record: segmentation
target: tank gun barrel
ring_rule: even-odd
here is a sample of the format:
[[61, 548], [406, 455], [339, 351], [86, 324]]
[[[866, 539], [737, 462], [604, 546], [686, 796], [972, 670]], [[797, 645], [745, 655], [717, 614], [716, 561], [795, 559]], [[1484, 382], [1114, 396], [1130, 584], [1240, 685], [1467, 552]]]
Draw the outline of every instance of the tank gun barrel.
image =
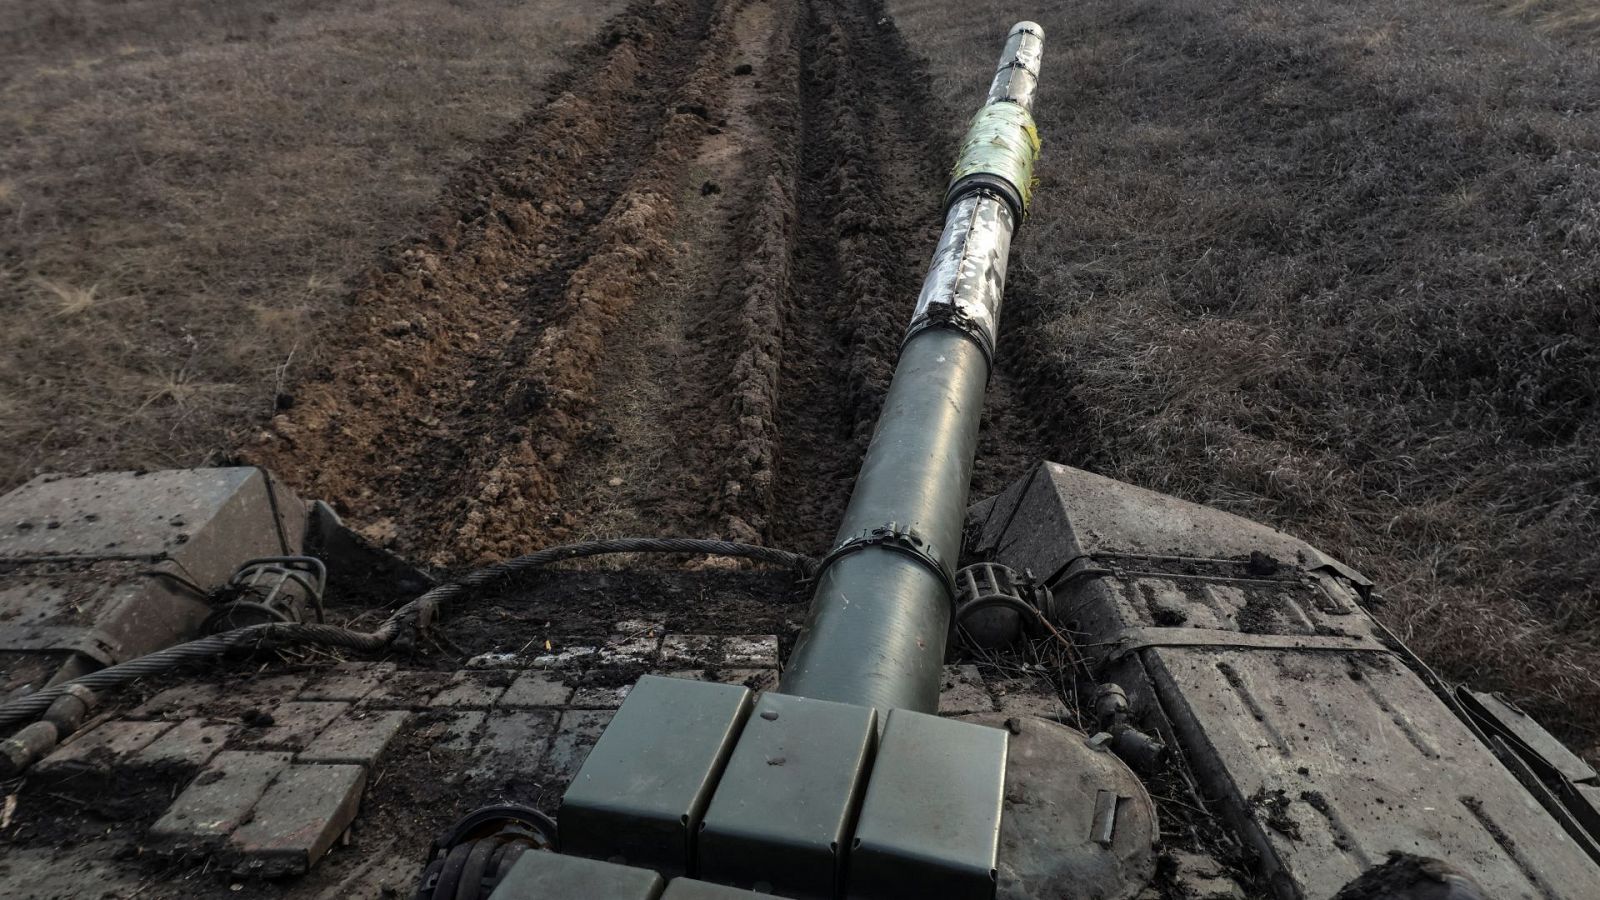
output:
[[1010, 243], [1029, 205], [1039, 140], [1031, 116], [1043, 46], [1043, 29], [1023, 21], [1011, 29], [984, 104], [970, 124], [944, 200], [945, 224], [920, 294], [880, 416], [833, 547], [819, 573], [808, 620], [788, 663], [780, 688], [785, 693], [881, 708], [936, 712], [952, 607], [953, 585], [985, 391], [993, 363]]

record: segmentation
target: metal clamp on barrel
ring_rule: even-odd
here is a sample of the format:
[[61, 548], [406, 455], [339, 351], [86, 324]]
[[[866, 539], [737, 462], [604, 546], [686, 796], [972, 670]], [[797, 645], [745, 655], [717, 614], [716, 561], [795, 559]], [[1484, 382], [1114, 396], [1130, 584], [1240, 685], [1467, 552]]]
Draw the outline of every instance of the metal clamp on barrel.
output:
[[899, 524], [892, 522], [885, 525], [866, 530], [841, 542], [820, 561], [815, 578], [819, 580], [829, 567], [844, 556], [873, 547], [881, 547], [908, 555], [936, 574], [953, 599], [955, 594], [954, 574], [947, 562], [941, 558], [932, 544], [928, 542], [914, 529], [900, 529]]

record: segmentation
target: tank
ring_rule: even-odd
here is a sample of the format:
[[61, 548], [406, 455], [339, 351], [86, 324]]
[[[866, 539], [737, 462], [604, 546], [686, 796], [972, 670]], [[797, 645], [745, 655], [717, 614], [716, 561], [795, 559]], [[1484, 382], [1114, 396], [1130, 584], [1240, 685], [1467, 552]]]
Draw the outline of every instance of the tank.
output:
[[[820, 558], [727, 541], [662, 537], [603, 540], [550, 548], [442, 583], [364, 541], [324, 505], [300, 499], [259, 468], [41, 478], [0, 499], [0, 520], [24, 523], [0, 538], [0, 777], [5, 777], [0, 882], [13, 897], [556, 898], [1285, 898], [1600, 898], [1600, 775], [1505, 699], [1443, 682], [1370, 612], [1382, 595], [1364, 575], [1297, 538], [1245, 519], [1042, 459], [997, 496], [969, 497], [985, 389], [997, 354], [1009, 243], [1027, 216], [1040, 137], [1031, 112], [1046, 36], [1035, 22], [1014, 25], [950, 174], [941, 233], [911, 315], [888, 394], [831, 550]], [[551, 568], [579, 557], [626, 552], [747, 558], [756, 565], [613, 570]]]

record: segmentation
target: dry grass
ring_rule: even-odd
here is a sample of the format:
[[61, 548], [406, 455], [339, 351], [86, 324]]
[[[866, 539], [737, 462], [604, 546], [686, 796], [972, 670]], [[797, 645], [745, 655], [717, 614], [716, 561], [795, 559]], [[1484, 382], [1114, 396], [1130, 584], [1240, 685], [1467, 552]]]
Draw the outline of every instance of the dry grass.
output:
[[1040, 5], [994, 3], [955, 22], [935, 0], [892, 0], [898, 22], [927, 57], [953, 109], [969, 109], [1009, 22], [1036, 17], [1049, 33], [1039, 119], [1047, 143], [1037, 210], [1017, 248], [1006, 348], [1010, 364], [1047, 386], [1035, 403], [1070, 425], [1059, 433], [1065, 461], [1272, 523], [1316, 541], [1379, 580], [1389, 601], [1381, 615], [1448, 675], [1511, 694], [1589, 753], [1600, 756], [1600, 175], [1600, 65], [1575, 31], [1553, 44], [1546, 31], [1455, 0], [1355, 0], [1338, 4], [1244, 0], [1088, 0]]
[[0, 490], [41, 471], [196, 464], [216, 456], [238, 430], [268, 414], [346, 294], [346, 284], [379, 245], [402, 237], [477, 143], [495, 135], [540, 102], [540, 89], [574, 43], [584, 41], [620, 3], [565, 0], [380, 0], [220, 3], [198, 0], [0, 0], [0, 270], [0, 308], [6, 339], [0, 355]]
[[1530, 23], [1541, 30], [1560, 38], [1592, 41], [1600, 36], [1600, 5], [1590, 0], [1510, 0], [1500, 5], [1505, 14]]
[[[1044, 387], [1033, 404], [1060, 420], [1064, 461], [1284, 526], [1345, 557], [1385, 585], [1388, 621], [1449, 674], [1508, 692], [1600, 754], [1600, 65], [1592, 54], [1597, 14], [1586, 0], [1520, 0], [1499, 6], [1445, 1], [1076, 0], [953, 8], [943, 0], [891, 0], [901, 27], [929, 59], [952, 116], [971, 108], [1009, 22], [1037, 17], [1051, 33], [1039, 117], [1048, 138], [1039, 205], [1016, 250], [1006, 363]], [[566, 44], [586, 38], [615, 3], [371, 0], [223, 4], [193, 0], [0, 2], [0, 317], [0, 488], [43, 470], [200, 463], [273, 407], [374, 247], [399, 238], [471, 149], [531, 107]]]

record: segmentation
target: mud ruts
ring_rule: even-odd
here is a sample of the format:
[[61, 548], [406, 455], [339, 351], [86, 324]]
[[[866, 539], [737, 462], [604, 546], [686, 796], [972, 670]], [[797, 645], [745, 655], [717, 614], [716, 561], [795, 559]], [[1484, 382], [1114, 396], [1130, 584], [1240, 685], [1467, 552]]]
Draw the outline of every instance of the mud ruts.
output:
[[[924, 73], [876, 1], [828, 4], [803, 0], [671, 0], [633, 4], [576, 56], [571, 72], [555, 81], [550, 100], [489, 147], [456, 177], [418, 239], [390, 248], [356, 290], [308, 379], [290, 389], [296, 402], [241, 448], [241, 455], [284, 474], [303, 493], [330, 501], [368, 534], [417, 559], [448, 567], [510, 556], [560, 540], [620, 530], [757, 540], [812, 553], [826, 548], [882, 403], [935, 228], [949, 153]], [[1003, 371], [988, 414], [1000, 425], [990, 442], [1019, 465], [1042, 450], [1010, 409]], [[683, 333], [662, 337], [663, 320]]]

